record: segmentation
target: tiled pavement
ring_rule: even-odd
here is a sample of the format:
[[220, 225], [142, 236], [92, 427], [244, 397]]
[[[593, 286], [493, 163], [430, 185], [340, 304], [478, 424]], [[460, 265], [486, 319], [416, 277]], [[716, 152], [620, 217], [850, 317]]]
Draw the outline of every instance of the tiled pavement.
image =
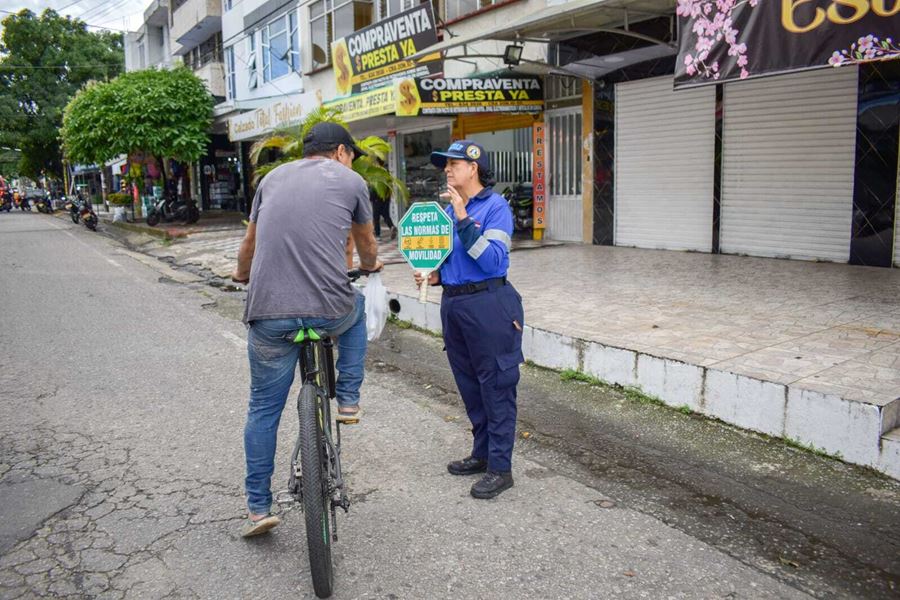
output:
[[[784, 384], [801, 384], [812, 389], [840, 392], [846, 398], [885, 403], [900, 397], [900, 270], [729, 256], [576, 245], [513, 254], [510, 278], [523, 296], [527, 322], [542, 329], [708, 367], [712, 366]], [[391, 267], [385, 278], [388, 287], [414, 292], [407, 267]], [[429, 298], [437, 303], [441, 293], [436, 289]]]

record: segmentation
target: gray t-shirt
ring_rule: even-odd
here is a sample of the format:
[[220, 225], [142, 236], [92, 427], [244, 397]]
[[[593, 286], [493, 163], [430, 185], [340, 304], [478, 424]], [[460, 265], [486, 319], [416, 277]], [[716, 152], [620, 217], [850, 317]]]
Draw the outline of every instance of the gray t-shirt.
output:
[[310, 317], [337, 318], [348, 314], [354, 306], [355, 292], [347, 276], [345, 248], [352, 221], [361, 224], [372, 221], [372, 214], [367, 185], [358, 174], [333, 159], [312, 158], [295, 161], [278, 167], [263, 178], [254, 197], [250, 220], [257, 225], [255, 251], [252, 262], [244, 322], [266, 319]]

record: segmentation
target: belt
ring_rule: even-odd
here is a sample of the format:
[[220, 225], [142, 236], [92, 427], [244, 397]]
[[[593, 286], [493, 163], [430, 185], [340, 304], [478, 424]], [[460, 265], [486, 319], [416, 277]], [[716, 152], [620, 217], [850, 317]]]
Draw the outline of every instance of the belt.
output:
[[506, 284], [507, 280], [505, 276], [472, 283], [457, 285], [443, 285], [443, 295], [448, 296], [454, 296], [472, 294], [491, 289], [496, 289], [502, 287]]

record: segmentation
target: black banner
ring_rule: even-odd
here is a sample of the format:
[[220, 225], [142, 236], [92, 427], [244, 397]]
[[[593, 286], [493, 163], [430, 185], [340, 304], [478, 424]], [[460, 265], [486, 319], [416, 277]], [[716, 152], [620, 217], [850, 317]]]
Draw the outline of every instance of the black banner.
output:
[[900, 0], [678, 0], [677, 9], [680, 45], [675, 75], [675, 87], [747, 78], [825, 66], [834, 66], [900, 58]]
[[397, 108], [396, 115], [403, 116], [430, 115], [493, 112], [514, 113], [543, 111], [543, 92], [540, 78], [533, 76], [505, 76], [466, 78], [400, 79], [395, 83]]
[[406, 59], [437, 42], [437, 36], [431, 3], [424, 3], [332, 42], [332, 57], [338, 96], [345, 96], [375, 89], [386, 85], [398, 77], [425, 77], [440, 74], [444, 68], [441, 53], [427, 56], [415, 62]]

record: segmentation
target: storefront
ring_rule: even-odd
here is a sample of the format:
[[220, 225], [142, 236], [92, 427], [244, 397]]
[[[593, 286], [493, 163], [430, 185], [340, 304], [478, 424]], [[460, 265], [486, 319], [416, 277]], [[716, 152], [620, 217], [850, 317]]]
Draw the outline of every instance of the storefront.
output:
[[300, 93], [277, 100], [266, 105], [230, 118], [227, 122], [227, 139], [224, 135], [211, 143], [209, 153], [202, 163], [202, 179], [205, 190], [204, 203], [210, 207], [241, 211], [249, 215], [253, 191], [250, 184], [252, 173], [249, 154], [253, 143], [274, 131], [297, 125], [313, 110], [319, 106], [319, 101], [313, 93]]
[[203, 210], [243, 210], [246, 202], [241, 177], [241, 165], [239, 159], [239, 149], [224, 135], [212, 135], [207, 154], [199, 160], [200, 188]]

